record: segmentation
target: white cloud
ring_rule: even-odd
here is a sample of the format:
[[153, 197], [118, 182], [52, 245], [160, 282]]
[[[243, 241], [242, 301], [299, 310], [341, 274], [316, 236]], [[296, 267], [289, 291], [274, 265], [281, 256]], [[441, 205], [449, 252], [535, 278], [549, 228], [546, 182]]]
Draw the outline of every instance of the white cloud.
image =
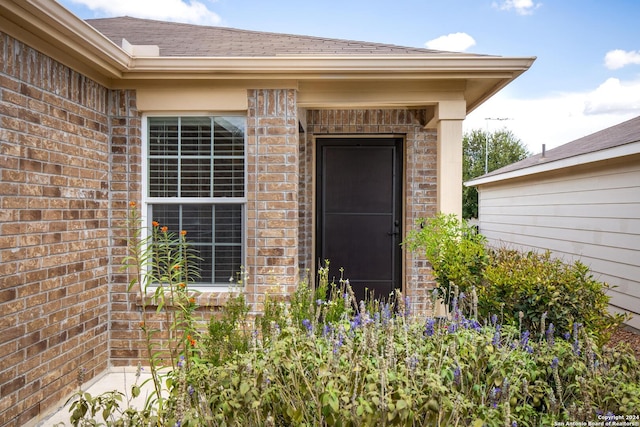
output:
[[591, 115], [604, 114], [610, 114], [634, 112], [640, 114], [640, 81], [622, 83], [618, 78], [609, 78], [595, 90], [587, 95], [585, 103], [585, 114]]
[[71, 0], [76, 3], [83, 5], [93, 11], [110, 16], [123, 16], [125, 15], [135, 17], [188, 23], [208, 25], [216, 25], [220, 24], [221, 20], [220, 16], [208, 9], [206, 5], [199, 1], [195, 0], [189, 0], [185, 1], [181, 0]]
[[430, 49], [457, 52], [463, 52], [476, 44], [475, 40], [468, 34], [461, 32], [453, 33], [425, 42], [425, 46]]
[[532, 14], [534, 10], [540, 7], [543, 3], [537, 2], [537, 3], [532, 0], [505, 0], [500, 3], [494, 2], [492, 5], [500, 10], [515, 10], [516, 13], [522, 15], [527, 15]]
[[[640, 80], [624, 82], [614, 79], [609, 79], [590, 92], [560, 93], [543, 98], [529, 99], [515, 99], [508, 96], [508, 88], [492, 98], [469, 115], [464, 124], [464, 130], [481, 129], [491, 132], [505, 127], [513, 132], [516, 137], [520, 138], [532, 153], [540, 153], [542, 144], [550, 149], [630, 119], [640, 115]], [[484, 120], [487, 118], [510, 118], [508, 121]]]
[[615, 70], [623, 67], [630, 64], [640, 64], [640, 51], [627, 51], [616, 49], [617, 50], [612, 50], [606, 53], [605, 58], [605, 66], [609, 69]]

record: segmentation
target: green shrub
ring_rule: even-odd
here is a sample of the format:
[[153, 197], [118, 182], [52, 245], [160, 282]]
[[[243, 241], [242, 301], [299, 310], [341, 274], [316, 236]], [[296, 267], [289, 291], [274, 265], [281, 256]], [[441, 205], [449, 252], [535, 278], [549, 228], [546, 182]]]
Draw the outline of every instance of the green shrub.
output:
[[490, 252], [489, 262], [484, 271], [484, 283], [478, 289], [479, 312], [487, 317], [491, 313], [501, 313], [504, 317], [504, 321], [516, 325], [522, 322], [522, 327], [536, 334], [544, 334], [551, 323], [558, 334], [571, 330], [574, 323], [581, 324], [587, 331], [596, 335], [601, 343], [606, 342], [612, 332], [625, 318], [621, 315], [612, 315], [607, 310], [609, 299], [605, 292], [610, 288], [607, 284], [594, 280], [587, 267], [578, 261], [572, 265], [551, 257], [550, 253], [521, 252], [511, 249], [503, 248]]
[[[335, 299], [316, 302], [308, 299], [301, 310], [283, 300], [281, 316], [273, 319], [267, 336], [252, 334], [247, 351], [239, 350], [217, 364], [193, 356], [191, 365], [181, 364], [167, 374], [168, 392], [161, 414], [151, 400], [142, 411], [120, 408], [119, 402], [107, 395], [94, 397], [80, 391], [75, 409], [75, 422], [108, 411], [109, 425], [249, 426], [426, 426], [447, 425], [492, 426], [538, 426], [570, 421], [592, 421], [602, 414], [637, 414], [640, 409], [640, 367], [633, 354], [623, 348], [599, 347], [584, 329], [577, 326], [564, 338], [549, 336], [534, 337], [530, 332], [508, 324], [501, 325], [495, 317], [484, 324], [469, 318], [456, 304], [450, 320], [410, 316], [401, 294], [384, 303], [360, 303], [358, 307], [350, 305], [351, 316], [343, 313], [338, 321], [322, 321], [322, 314], [330, 304], [347, 306], [344, 294], [333, 293]], [[299, 301], [316, 296], [308, 289], [303, 289], [292, 299]], [[313, 316], [298, 323], [292, 320], [306, 310]], [[226, 309], [237, 313], [236, 300], [231, 299]], [[217, 342], [202, 340], [214, 347]]]
[[[498, 426], [509, 425], [549, 425], [562, 421], [588, 421], [596, 419], [598, 413], [635, 414], [640, 406], [640, 375], [636, 359], [629, 352], [598, 347], [584, 330], [579, 328], [565, 338], [534, 338], [529, 331], [520, 331], [517, 327], [491, 323], [482, 325], [456, 309], [450, 321], [406, 317], [393, 302], [378, 305], [378, 310], [355, 311], [355, 316], [335, 322], [320, 322], [310, 319], [298, 325], [285, 315], [282, 328], [271, 328], [269, 338], [255, 341], [252, 349], [220, 366], [197, 365], [187, 373], [186, 382], [195, 389], [193, 396], [204, 405], [202, 416], [212, 419], [207, 425], [282, 426], [386, 425], [391, 426], [444, 425]], [[198, 419], [193, 413], [182, 419]]]
[[487, 261], [484, 236], [478, 234], [476, 229], [463, 220], [459, 220], [455, 215], [438, 214], [437, 216], [427, 219], [420, 219], [417, 224], [418, 228], [410, 231], [404, 244], [412, 251], [418, 251], [424, 254], [432, 267], [433, 273], [440, 287], [441, 292], [446, 301], [450, 301], [450, 291], [452, 282], [463, 292], [467, 292], [474, 286], [480, 285], [482, 278], [482, 272]]

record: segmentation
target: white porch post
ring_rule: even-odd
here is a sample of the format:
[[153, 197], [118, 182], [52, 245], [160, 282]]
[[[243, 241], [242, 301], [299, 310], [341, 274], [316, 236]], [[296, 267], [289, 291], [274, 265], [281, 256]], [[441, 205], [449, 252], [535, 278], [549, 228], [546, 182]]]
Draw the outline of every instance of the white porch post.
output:
[[462, 124], [466, 114], [466, 100], [450, 100], [439, 102], [435, 118], [437, 122], [437, 175], [438, 185], [437, 202], [438, 212], [446, 214], [454, 214], [461, 218], [462, 214], [462, 166], [463, 162], [462, 151]]

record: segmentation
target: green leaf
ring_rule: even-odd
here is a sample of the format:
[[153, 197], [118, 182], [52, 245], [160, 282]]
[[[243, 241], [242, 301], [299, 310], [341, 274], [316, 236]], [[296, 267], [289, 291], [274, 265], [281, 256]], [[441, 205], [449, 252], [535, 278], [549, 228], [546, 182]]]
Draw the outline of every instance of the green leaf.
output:
[[249, 384], [245, 383], [247, 382], [242, 382], [240, 385], [239, 392], [240, 390], [240, 395], [244, 396], [249, 390], [250, 388]]

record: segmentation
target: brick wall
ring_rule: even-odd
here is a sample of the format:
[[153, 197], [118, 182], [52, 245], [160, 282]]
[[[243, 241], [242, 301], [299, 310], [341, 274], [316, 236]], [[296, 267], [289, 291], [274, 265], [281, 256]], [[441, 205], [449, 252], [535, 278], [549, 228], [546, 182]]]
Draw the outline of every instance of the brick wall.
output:
[[[405, 197], [404, 212], [405, 232], [413, 228], [417, 218], [434, 216], [437, 208], [437, 186], [436, 177], [437, 155], [437, 135], [435, 130], [424, 129], [422, 123], [425, 112], [421, 110], [405, 109], [360, 109], [356, 110], [307, 110], [305, 138], [301, 142], [301, 171], [307, 171], [301, 176], [300, 193], [300, 263], [303, 268], [314, 269], [312, 231], [313, 182], [314, 136], [331, 134], [340, 135], [403, 135], [405, 139], [404, 144], [404, 172], [405, 178], [403, 184]], [[404, 291], [410, 298], [416, 311], [426, 309], [428, 298], [428, 292], [434, 285], [430, 267], [423, 257], [405, 252], [404, 257], [405, 280]]]
[[103, 87], [0, 32], [0, 331], [0, 425], [22, 426], [57, 403], [75, 389], [78, 368], [84, 368], [88, 380], [107, 367], [108, 352], [109, 196], [109, 124], [108, 116], [109, 92]]
[[111, 285], [110, 296], [110, 317], [109, 321], [110, 339], [109, 358], [112, 366], [134, 366], [138, 361], [142, 362], [147, 359], [143, 344], [143, 335], [140, 326], [141, 317], [138, 294], [127, 290], [132, 277], [121, 269], [123, 259], [127, 254], [127, 239], [132, 237], [126, 227], [130, 201], [141, 207], [141, 169], [142, 165], [141, 150], [142, 139], [141, 132], [141, 117], [137, 110], [135, 91], [115, 90], [110, 92], [108, 109], [111, 140], [111, 178], [109, 184], [111, 199], [110, 215], [111, 219], [112, 244], [110, 281]]
[[247, 141], [247, 244], [246, 265], [249, 281], [246, 288], [250, 302], [254, 304], [254, 310], [260, 311], [265, 292], [289, 293], [293, 291], [298, 282], [298, 215], [299, 155], [298, 122], [295, 90], [277, 90], [248, 90]]

